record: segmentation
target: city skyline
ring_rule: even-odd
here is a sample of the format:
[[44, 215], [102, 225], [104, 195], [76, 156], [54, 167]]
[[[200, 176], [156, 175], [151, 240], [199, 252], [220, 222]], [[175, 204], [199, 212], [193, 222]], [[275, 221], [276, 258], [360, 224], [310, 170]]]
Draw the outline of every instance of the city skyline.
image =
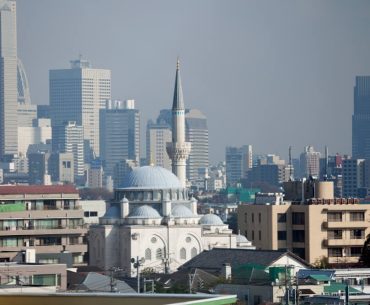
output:
[[227, 145], [240, 146], [246, 143], [252, 144], [256, 152], [278, 153], [286, 159], [289, 145], [293, 145], [293, 155], [297, 157], [306, 145], [312, 145], [321, 152], [327, 144], [331, 153], [351, 153], [351, 117], [353, 109], [353, 90], [356, 75], [366, 75], [370, 73], [370, 41], [363, 39], [368, 33], [370, 3], [363, 1], [352, 3], [342, 1], [330, 1], [322, 3], [283, 1], [279, 2], [263, 1], [234, 2], [232, 6], [218, 1], [186, 2], [161, 1], [154, 3], [110, 1], [102, 10], [99, 1], [60, 2], [24, 1], [18, 0], [18, 53], [24, 64], [29, 78], [32, 101], [43, 105], [48, 101], [47, 76], [48, 70], [66, 68], [70, 60], [81, 54], [92, 63], [93, 67], [112, 69], [112, 97], [120, 99], [134, 98], [142, 114], [142, 122], [152, 119], [172, 100], [173, 65], [177, 56], [181, 57], [185, 99], [188, 107], [201, 110], [208, 117], [211, 164], [223, 159], [224, 149]]

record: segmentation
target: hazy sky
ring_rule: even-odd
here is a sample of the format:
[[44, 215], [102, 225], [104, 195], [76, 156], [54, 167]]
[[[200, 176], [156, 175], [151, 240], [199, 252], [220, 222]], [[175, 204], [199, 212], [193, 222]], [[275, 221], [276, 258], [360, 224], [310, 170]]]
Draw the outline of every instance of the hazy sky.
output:
[[370, 1], [310, 1], [306, 0], [278, 1], [225, 1], [189, 0], [184, 1], [62, 0], [17, 0], [18, 53], [24, 64], [30, 83], [32, 101], [39, 104], [48, 103], [48, 69], [68, 68], [70, 60], [81, 54], [97, 68], [112, 69], [112, 99], [134, 98], [138, 109], [142, 111], [142, 129], [146, 127], [147, 119], [156, 117], [161, 109], [170, 107], [172, 102], [176, 57], [180, 55], [183, 90], [186, 107], [200, 109], [208, 118], [211, 162], [224, 159], [225, 145], [252, 144], [255, 152], [276, 153], [286, 156], [289, 144], [293, 146], [293, 155], [297, 155], [310, 143], [323, 152], [327, 143], [330, 153], [351, 153], [351, 117], [353, 109], [353, 88], [355, 75], [370, 75]]

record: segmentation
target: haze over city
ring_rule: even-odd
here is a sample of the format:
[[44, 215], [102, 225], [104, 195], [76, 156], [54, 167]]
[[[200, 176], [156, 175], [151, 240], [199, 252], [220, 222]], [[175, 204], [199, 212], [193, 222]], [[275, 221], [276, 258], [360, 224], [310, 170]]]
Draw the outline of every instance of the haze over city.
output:
[[255, 152], [277, 153], [286, 158], [289, 144], [293, 146], [293, 154], [297, 156], [310, 143], [321, 152], [327, 144], [330, 152], [351, 153], [351, 117], [353, 109], [353, 88], [356, 75], [367, 75], [370, 70], [370, 26], [370, 2], [364, 1], [157, 1], [63, 1], [17, 0], [18, 53], [24, 64], [30, 83], [32, 103], [48, 104], [48, 69], [69, 68], [69, 61], [81, 55], [90, 61], [93, 67], [112, 69], [112, 97], [116, 99], [134, 98], [142, 114], [141, 125], [144, 130], [147, 119], [157, 117], [160, 109], [169, 108], [173, 93], [174, 68], [177, 56], [181, 58], [181, 64], [184, 98], [187, 107], [200, 109], [208, 118], [211, 163], [224, 159], [226, 145], [252, 144]]

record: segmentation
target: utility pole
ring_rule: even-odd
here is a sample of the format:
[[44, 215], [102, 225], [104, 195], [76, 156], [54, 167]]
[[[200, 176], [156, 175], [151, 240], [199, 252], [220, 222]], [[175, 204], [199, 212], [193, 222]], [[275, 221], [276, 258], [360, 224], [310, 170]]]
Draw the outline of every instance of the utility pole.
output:
[[139, 295], [140, 291], [140, 266], [142, 266], [144, 264], [145, 260], [144, 258], [139, 259], [139, 256], [137, 256], [136, 259], [134, 258], [131, 259], [131, 263], [133, 263], [133, 266], [136, 268], [137, 272], [137, 292]]
[[285, 265], [285, 305], [289, 305], [289, 299], [288, 282], [288, 265]]
[[117, 291], [116, 282], [115, 277], [114, 279], [114, 274], [119, 271], [122, 271], [122, 269], [117, 267], [112, 267], [110, 270], [109, 268], [110, 272], [110, 290], [111, 292], [115, 292]]

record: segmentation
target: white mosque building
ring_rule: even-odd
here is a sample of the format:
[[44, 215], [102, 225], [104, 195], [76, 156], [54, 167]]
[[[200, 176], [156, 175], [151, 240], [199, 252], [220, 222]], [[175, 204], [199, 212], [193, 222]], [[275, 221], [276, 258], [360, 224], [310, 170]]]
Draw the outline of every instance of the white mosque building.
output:
[[170, 273], [176, 271], [178, 267], [201, 252], [215, 247], [228, 248], [254, 248], [244, 236], [232, 234], [231, 230], [216, 214], [197, 215], [197, 202], [193, 197], [189, 198], [188, 190], [186, 188], [186, 159], [190, 151], [190, 144], [185, 142], [184, 129], [184, 108], [178, 62], [177, 66], [173, 110], [173, 134], [177, 133], [168, 146], [168, 152], [173, 162], [173, 170], [177, 175], [161, 167], [152, 165], [135, 168], [126, 177], [122, 186], [116, 189], [114, 199], [106, 213], [99, 221], [99, 225], [91, 226], [89, 236], [89, 245], [90, 265], [99, 267], [106, 270], [115, 267], [121, 268], [123, 272], [130, 276], [136, 275], [136, 269], [131, 261], [139, 258], [141, 262], [141, 269], [150, 268], [156, 272]]

